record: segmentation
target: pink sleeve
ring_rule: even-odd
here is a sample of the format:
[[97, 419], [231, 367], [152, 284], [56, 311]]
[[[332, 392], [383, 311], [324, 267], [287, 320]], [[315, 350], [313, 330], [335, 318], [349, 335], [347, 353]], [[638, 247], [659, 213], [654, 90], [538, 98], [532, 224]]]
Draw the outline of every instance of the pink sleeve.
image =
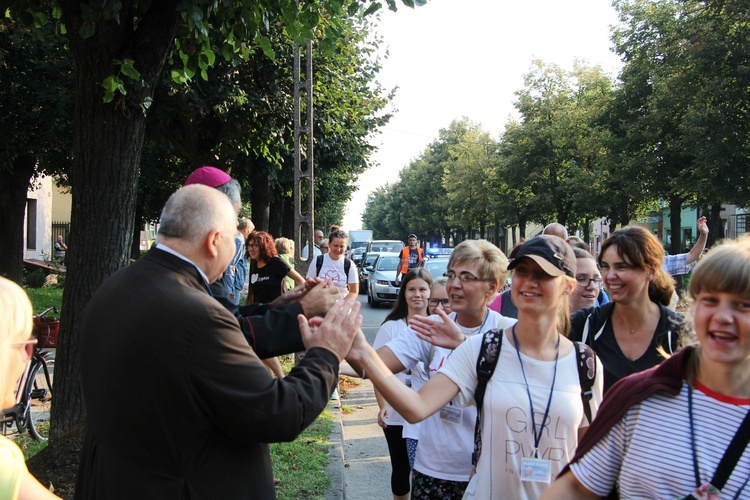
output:
[[500, 293], [489, 303], [488, 308], [497, 312], [500, 313], [501, 308], [502, 304], [502, 293]]

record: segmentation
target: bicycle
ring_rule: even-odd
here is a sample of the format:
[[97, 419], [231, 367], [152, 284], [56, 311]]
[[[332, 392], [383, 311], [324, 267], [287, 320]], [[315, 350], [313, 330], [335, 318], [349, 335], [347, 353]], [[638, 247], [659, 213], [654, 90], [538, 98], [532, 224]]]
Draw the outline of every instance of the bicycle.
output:
[[33, 333], [37, 340], [32, 357], [18, 383], [16, 394], [16, 404], [11, 408], [2, 410], [2, 415], [0, 419], [0, 430], [4, 436], [15, 426], [16, 431], [20, 436], [26, 429], [35, 440], [46, 441], [49, 435], [49, 422], [52, 399], [52, 387], [54, 367], [54, 353], [48, 349], [57, 348], [57, 337], [59, 330], [59, 319], [46, 315], [51, 311], [58, 315], [58, 309], [53, 306], [34, 316], [34, 328]]

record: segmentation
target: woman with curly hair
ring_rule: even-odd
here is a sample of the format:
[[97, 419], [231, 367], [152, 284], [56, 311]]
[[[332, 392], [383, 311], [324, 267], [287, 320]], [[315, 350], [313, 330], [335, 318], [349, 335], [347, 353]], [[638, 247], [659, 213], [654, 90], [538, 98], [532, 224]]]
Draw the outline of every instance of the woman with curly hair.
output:
[[[282, 259], [278, 255], [274, 241], [270, 234], [264, 231], [253, 231], [248, 236], [246, 243], [247, 256], [250, 260], [248, 269], [249, 283], [247, 304], [258, 303], [269, 303], [282, 294], [286, 286], [283, 280], [287, 277], [291, 278], [298, 284], [304, 283], [304, 278], [292, 268]], [[262, 361], [277, 378], [283, 378], [284, 375], [280, 363], [277, 358], [269, 358]]]
[[304, 278], [279, 257], [274, 241], [270, 234], [264, 231], [252, 231], [246, 241], [247, 254], [250, 260], [249, 269], [249, 289], [252, 293], [248, 295], [248, 304], [255, 303], [269, 303], [281, 295], [285, 277], [292, 278], [297, 285], [304, 284]]

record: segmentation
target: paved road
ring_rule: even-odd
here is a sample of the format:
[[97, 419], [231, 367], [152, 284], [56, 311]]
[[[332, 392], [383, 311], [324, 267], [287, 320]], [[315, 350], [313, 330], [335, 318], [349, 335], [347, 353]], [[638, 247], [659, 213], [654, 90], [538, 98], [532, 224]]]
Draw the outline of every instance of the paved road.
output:
[[[390, 460], [386, 443], [382, 430], [377, 424], [378, 408], [370, 381], [363, 381], [361, 385], [342, 397], [341, 404], [351, 408], [351, 413], [342, 415], [344, 443], [344, 464], [345, 498], [355, 500], [392, 500], [390, 485]], [[363, 324], [362, 328], [368, 340], [372, 344], [383, 320], [390, 310], [390, 306], [371, 307], [366, 301], [366, 295], [362, 294], [358, 299], [362, 304]]]

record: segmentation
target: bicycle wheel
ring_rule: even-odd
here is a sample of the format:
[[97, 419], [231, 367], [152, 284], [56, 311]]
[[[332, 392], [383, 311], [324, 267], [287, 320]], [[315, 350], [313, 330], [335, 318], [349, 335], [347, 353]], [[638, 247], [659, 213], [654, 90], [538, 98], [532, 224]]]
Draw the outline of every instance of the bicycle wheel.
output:
[[30, 433], [35, 439], [45, 441], [49, 435], [49, 430], [52, 399], [52, 382], [54, 362], [54, 358], [46, 358], [47, 364], [47, 370], [42, 362], [35, 363], [31, 370], [30, 376], [27, 382], [26, 393], [29, 401], [28, 424], [28, 429]]

